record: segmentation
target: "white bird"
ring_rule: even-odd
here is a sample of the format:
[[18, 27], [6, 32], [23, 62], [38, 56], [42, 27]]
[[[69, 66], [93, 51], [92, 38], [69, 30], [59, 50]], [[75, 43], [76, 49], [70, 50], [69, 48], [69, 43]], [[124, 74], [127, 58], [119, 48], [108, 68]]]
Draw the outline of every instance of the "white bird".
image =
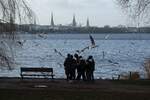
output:
[[59, 54], [61, 56], [65, 58], [65, 56], [60, 52], [56, 49], [54, 49], [54, 52]]
[[89, 46], [87, 46], [80, 50], [76, 50], [76, 52], [80, 53], [79, 54], [83, 52], [88, 49], [89, 51], [90, 47], [93, 48], [95, 48], [99, 46], [95, 44], [95, 41], [93, 37], [91, 36], [93, 35], [89, 35], [90, 41], [91, 41], [91, 45]]
[[104, 39], [108, 39], [110, 36], [110, 34], [106, 35]]

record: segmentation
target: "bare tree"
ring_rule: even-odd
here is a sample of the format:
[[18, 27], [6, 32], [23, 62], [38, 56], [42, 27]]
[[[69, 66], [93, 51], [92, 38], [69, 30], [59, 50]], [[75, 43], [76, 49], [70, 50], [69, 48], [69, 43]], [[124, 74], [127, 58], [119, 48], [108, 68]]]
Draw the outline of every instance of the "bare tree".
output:
[[150, 18], [150, 0], [117, 0], [117, 2], [122, 8], [123, 10], [124, 8], [124, 11], [128, 12], [129, 16], [133, 18], [131, 19], [135, 19], [139, 21], [138, 24], [142, 23], [143, 24], [149, 24]]
[[[14, 46], [16, 42], [16, 34], [15, 29], [16, 31], [16, 25], [22, 23], [35, 23], [35, 16], [33, 12], [28, 6], [26, 1], [24, 0], [0, 0], [0, 67], [8, 67], [10, 70], [12, 67], [12, 65], [14, 61]], [[5, 28], [5, 32], [4, 30]]]
[[[138, 21], [138, 27], [140, 23], [141, 23], [145, 24], [143, 25], [148, 24], [149, 26], [150, 22], [150, 0], [117, 0], [118, 4], [123, 8], [121, 9], [125, 9], [123, 10], [130, 14], [130, 17], [133, 17], [131, 18]], [[148, 79], [149, 78], [150, 80], [150, 61], [149, 59], [145, 61], [144, 66], [144, 68]]]

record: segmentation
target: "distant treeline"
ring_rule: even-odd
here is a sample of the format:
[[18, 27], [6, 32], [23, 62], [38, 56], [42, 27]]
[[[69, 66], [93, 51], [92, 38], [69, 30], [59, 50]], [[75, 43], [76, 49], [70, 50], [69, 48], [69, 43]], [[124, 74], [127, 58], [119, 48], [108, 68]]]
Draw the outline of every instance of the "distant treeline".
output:
[[31, 27], [25, 25], [21, 25], [19, 28], [19, 30], [29, 32], [38, 32], [53, 33], [150, 33], [150, 27], [142, 27], [138, 28], [134, 27], [70, 27], [68, 26], [64, 27], [66, 26], [56, 27], [45, 26], [37, 27], [35, 29], [35, 26], [31, 26]]
[[61, 26], [51, 27], [47, 25], [32, 25], [34, 24], [30, 25], [32, 24], [28, 25], [12, 25], [16, 27], [17, 28], [12, 27], [14, 28], [10, 28], [10, 24], [8, 24], [0, 23], [0, 31], [10, 31], [10, 29], [16, 31], [16, 30], [19, 31], [29, 32], [34, 33], [38, 32], [43, 33], [41, 32], [48, 33], [150, 33], [150, 27], [142, 27], [138, 28], [134, 27], [107, 27], [109, 26], [105, 27], [107, 26], [103, 27], [77, 27], [65, 26]]
[[16, 31], [17, 28], [16, 27], [18, 26], [12, 23], [0, 23], [0, 32], [9, 32]]

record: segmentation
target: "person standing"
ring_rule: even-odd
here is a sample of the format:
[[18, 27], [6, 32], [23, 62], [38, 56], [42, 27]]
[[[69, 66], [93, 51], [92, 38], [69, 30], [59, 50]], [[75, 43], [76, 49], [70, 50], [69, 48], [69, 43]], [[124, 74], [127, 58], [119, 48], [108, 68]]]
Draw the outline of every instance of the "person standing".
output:
[[89, 56], [87, 60], [86, 61], [86, 74], [87, 80], [94, 80], [94, 76], [95, 66], [95, 62], [93, 58], [93, 56]]
[[91, 80], [91, 68], [89, 60], [87, 58], [86, 63], [85, 72], [85, 76], [87, 81]]
[[76, 79], [79, 80], [81, 79], [81, 76], [84, 81], [86, 80], [85, 73], [85, 64], [86, 64], [84, 59], [83, 59], [81, 55], [79, 58], [79, 65], [77, 67], [77, 72], [78, 74]]
[[64, 68], [67, 80], [68, 82], [70, 80], [71, 74], [70, 72], [72, 71], [70, 71], [71, 69], [72, 62], [71, 59], [71, 55], [69, 54], [68, 53], [67, 57], [64, 62]]
[[71, 80], [75, 80], [76, 76], [76, 61], [73, 57], [73, 55], [70, 56], [71, 61], [70, 72], [70, 78]]
[[74, 78], [78, 79], [76, 77], [78, 76], [80, 71], [79, 70], [79, 66], [80, 60], [79, 59], [79, 55], [75, 53], [74, 55], [75, 61], [75, 66], [77, 70], [77, 76]]

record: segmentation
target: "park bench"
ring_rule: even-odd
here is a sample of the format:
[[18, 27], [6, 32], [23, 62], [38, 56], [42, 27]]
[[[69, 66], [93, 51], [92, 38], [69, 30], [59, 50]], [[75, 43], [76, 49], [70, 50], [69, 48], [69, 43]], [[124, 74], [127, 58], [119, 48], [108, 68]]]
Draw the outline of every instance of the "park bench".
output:
[[35, 68], [29, 67], [31, 68], [27, 67], [21, 67], [20, 70], [21, 71], [20, 75], [23, 80], [24, 76], [26, 77], [29, 76], [43, 76], [45, 78], [49, 78], [50, 75], [53, 80], [55, 75], [53, 73], [53, 68]]

